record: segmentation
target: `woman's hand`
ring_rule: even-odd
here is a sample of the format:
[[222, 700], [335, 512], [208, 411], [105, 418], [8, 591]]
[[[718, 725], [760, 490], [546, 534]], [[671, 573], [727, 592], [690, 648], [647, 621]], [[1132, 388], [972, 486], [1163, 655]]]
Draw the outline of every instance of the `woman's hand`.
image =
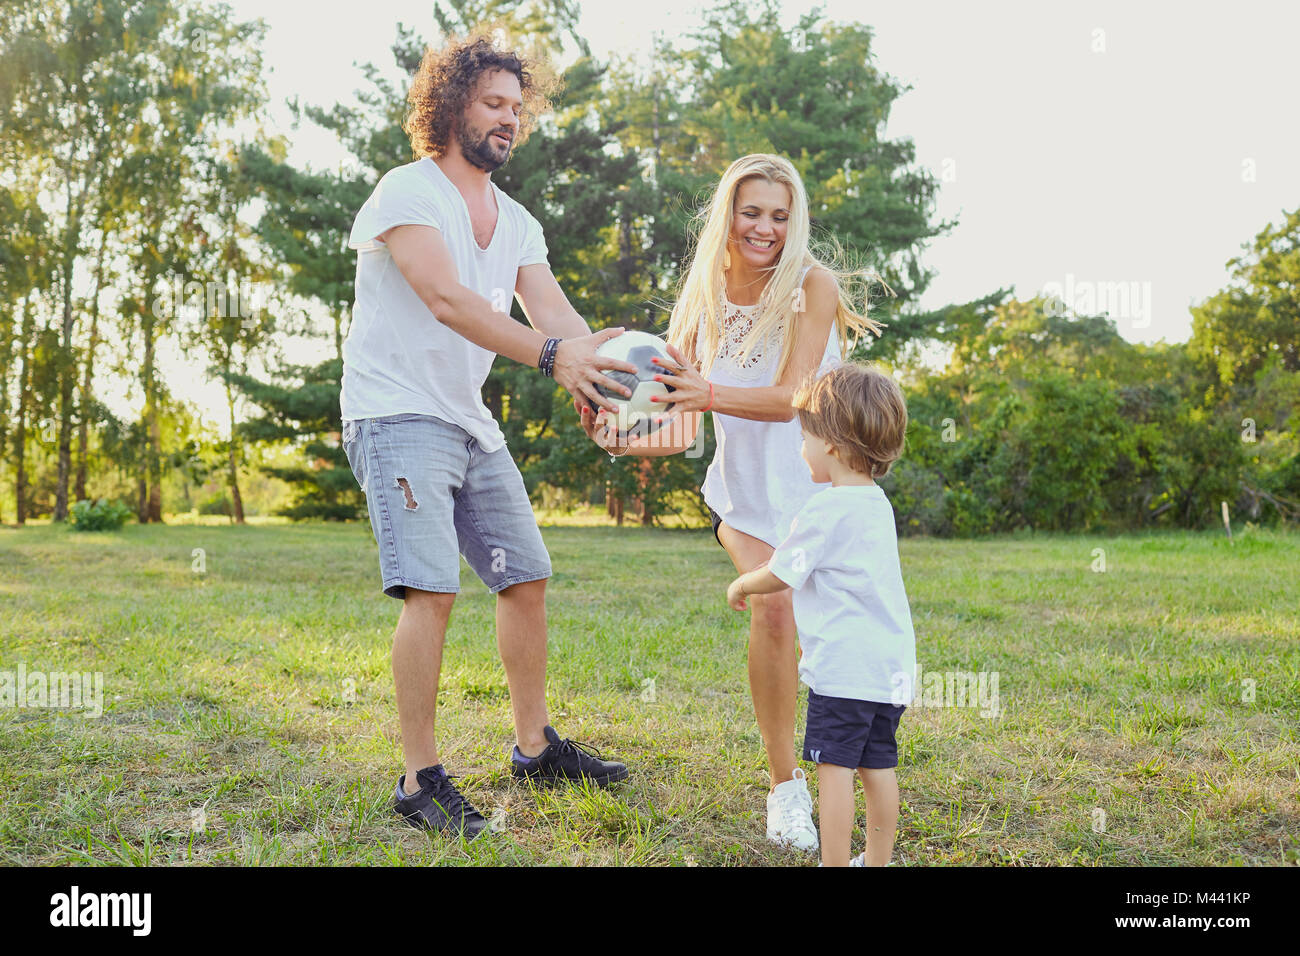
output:
[[668, 344], [667, 349], [670, 355], [677, 363], [677, 367], [667, 365], [659, 358], [651, 358], [652, 362], [664, 369], [662, 373], [655, 376], [654, 380], [671, 387], [674, 391], [666, 396], [651, 396], [650, 401], [663, 404], [673, 404], [673, 412], [702, 411], [711, 406], [713, 399], [713, 390], [709, 381], [702, 376], [676, 347]]
[[609, 425], [610, 414], [603, 409], [599, 413], [593, 412], [588, 404], [579, 400], [575, 400], [575, 410], [579, 414], [581, 426], [589, 439], [612, 456], [620, 457], [627, 452], [632, 436], [627, 433], [621, 433]]

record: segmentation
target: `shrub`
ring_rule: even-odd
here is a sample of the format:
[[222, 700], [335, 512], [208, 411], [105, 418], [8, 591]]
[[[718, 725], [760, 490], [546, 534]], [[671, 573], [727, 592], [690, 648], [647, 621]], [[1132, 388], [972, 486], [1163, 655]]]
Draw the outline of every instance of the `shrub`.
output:
[[74, 503], [71, 509], [71, 520], [73, 529], [79, 531], [100, 531], [120, 529], [133, 514], [132, 510], [120, 502], [102, 498], [95, 501], [84, 500]]
[[220, 515], [229, 516], [234, 513], [230, 499], [225, 491], [218, 491], [199, 503], [197, 510], [200, 515]]

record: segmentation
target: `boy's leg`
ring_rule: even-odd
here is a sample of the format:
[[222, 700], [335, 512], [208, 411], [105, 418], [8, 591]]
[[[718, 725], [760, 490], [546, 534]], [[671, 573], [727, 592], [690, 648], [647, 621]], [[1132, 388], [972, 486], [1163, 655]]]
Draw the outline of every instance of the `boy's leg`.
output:
[[546, 702], [547, 628], [545, 595], [546, 579], [514, 584], [498, 592], [496, 614], [498, 648], [506, 672], [519, 750], [526, 756], [535, 757], [549, 746], [543, 730], [549, 723]]
[[851, 838], [853, 826], [854, 804], [853, 769], [839, 765], [819, 763], [817, 767], [819, 794], [820, 837], [822, 864], [826, 867], [847, 867], [850, 862]]
[[864, 862], [866, 866], [885, 866], [891, 858], [894, 845], [899, 807], [899, 793], [895, 768], [881, 769], [858, 768], [858, 774], [862, 782], [866, 798], [867, 834]]
[[440, 763], [435, 734], [436, 704], [445, 634], [455, 594], [422, 591], [407, 587], [403, 607], [393, 640], [392, 665], [406, 771], [407, 792], [414, 792], [418, 771]]

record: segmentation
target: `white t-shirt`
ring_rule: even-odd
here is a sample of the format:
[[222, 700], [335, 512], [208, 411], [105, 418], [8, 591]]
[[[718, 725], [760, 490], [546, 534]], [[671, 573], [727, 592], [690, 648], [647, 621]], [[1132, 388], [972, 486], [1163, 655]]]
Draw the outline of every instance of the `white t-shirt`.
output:
[[813, 496], [795, 517], [790, 535], [777, 547], [768, 565], [773, 574], [794, 589], [793, 604], [801, 648], [799, 678], [819, 695], [889, 703], [910, 704], [915, 680], [915, 637], [901, 573], [893, 509], [879, 485], [829, 487]]
[[[716, 449], [701, 490], [706, 503], [728, 526], [774, 546], [787, 535], [792, 517], [818, 490], [801, 455], [802, 430], [797, 418], [787, 422], [757, 421], [713, 412]], [[741, 306], [732, 303], [723, 296], [724, 326], [717, 353], [707, 380], [721, 386], [760, 387], [775, 385], [775, 374], [785, 336], [784, 325], [775, 330], [742, 361], [743, 345], [759, 315], [759, 305]], [[822, 372], [840, 361], [838, 335], [832, 326], [820, 366]], [[810, 268], [805, 267], [798, 280], [801, 286]], [[703, 337], [702, 318], [696, 348]]]
[[438, 321], [398, 270], [386, 245], [376, 237], [396, 225], [421, 224], [439, 229], [450, 250], [460, 283], [508, 310], [520, 267], [548, 261], [541, 224], [519, 204], [493, 185], [499, 216], [489, 247], [482, 250], [475, 240], [467, 206], [458, 190], [432, 159], [427, 158], [393, 169], [383, 176], [355, 219], [348, 244], [358, 252], [353, 320], [343, 347], [342, 414], [343, 421], [405, 413], [426, 414], [462, 427], [489, 453], [505, 445], [501, 430], [483, 403], [480, 391], [496, 354], [473, 343]]

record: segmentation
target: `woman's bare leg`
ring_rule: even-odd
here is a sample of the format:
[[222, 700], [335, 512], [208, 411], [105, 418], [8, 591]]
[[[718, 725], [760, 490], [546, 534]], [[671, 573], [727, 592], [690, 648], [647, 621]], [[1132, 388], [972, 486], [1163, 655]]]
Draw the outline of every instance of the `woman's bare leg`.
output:
[[[772, 787], [791, 779], [796, 765], [794, 748], [795, 718], [798, 679], [796, 649], [797, 635], [789, 589], [771, 594], [749, 596], [751, 619], [748, 652], [748, 673], [755, 712], [768, 760]], [[719, 526], [719, 537], [738, 573], [745, 573], [767, 562], [775, 550], [763, 541], [735, 530], [724, 523]]]

